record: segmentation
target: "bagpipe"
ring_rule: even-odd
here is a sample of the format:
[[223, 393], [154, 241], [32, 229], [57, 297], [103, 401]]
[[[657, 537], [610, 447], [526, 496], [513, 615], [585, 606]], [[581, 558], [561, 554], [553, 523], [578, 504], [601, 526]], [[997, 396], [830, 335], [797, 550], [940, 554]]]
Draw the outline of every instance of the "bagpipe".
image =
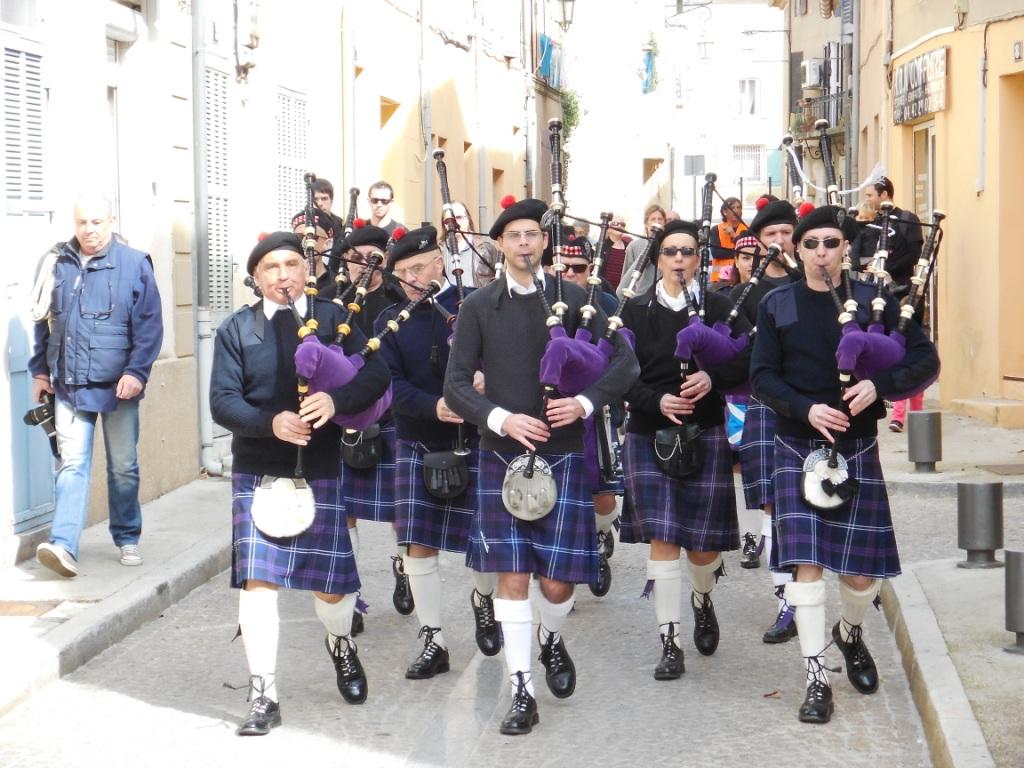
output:
[[340, 296], [345, 292], [346, 286], [352, 282], [347, 266], [348, 262], [342, 257], [348, 248], [347, 239], [354, 229], [354, 224], [357, 214], [358, 197], [360, 193], [359, 187], [351, 187], [349, 191], [349, 197], [348, 206], [341, 233], [337, 233], [328, 261], [328, 271], [336, 286], [335, 296]]

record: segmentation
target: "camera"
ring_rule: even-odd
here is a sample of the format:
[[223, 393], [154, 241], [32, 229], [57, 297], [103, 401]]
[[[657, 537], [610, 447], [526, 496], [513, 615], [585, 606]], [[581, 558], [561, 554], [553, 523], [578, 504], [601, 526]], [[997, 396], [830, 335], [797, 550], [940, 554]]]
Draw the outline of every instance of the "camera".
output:
[[31, 426], [37, 425], [41, 427], [49, 439], [52, 454], [56, 458], [60, 458], [54, 416], [55, 418], [54, 396], [49, 393], [44, 393], [42, 403], [26, 412], [23, 418], [25, 424]]

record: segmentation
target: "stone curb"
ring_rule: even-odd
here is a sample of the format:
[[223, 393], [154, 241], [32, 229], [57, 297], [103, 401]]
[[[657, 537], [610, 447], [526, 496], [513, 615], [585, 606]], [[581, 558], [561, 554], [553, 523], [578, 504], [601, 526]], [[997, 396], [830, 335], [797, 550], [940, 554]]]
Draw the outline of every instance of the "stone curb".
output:
[[883, 583], [881, 594], [886, 619], [897, 643], [915, 704], [920, 714], [931, 757], [936, 768], [995, 768], [995, 764], [974, 714], [932, 609], [912, 567], [906, 569], [901, 576]]
[[19, 650], [24, 656], [20, 679], [0, 688], [0, 717], [48, 683], [70, 673], [151, 620], [158, 618], [163, 611], [230, 566], [231, 543], [200, 541], [172, 558], [157, 572], [141, 577], [122, 590], [98, 602], [33, 642], [30, 647]]

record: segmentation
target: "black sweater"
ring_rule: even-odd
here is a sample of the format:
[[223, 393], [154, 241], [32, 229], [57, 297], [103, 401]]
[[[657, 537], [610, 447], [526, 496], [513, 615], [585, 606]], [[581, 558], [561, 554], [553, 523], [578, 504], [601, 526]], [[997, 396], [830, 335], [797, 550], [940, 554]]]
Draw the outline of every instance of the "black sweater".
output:
[[[778, 434], [807, 438], [821, 437], [806, 420], [811, 406], [819, 402], [837, 408], [842, 404], [836, 353], [841, 334], [836, 308], [829, 293], [812, 290], [802, 281], [772, 291], [760, 304], [755, 342], [751, 362], [751, 378], [754, 395], [774, 410], [778, 416], [777, 429]], [[884, 398], [922, 384], [938, 373], [939, 362], [936, 350], [915, 321], [911, 322], [906, 333], [906, 353], [903, 360], [894, 366], [871, 377], [877, 392], [877, 401], [853, 419], [844, 436], [856, 438], [877, 435], [877, 421], [885, 416]], [[854, 297], [858, 303], [857, 322], [864, 328], [870, 319], [870, 302], [876, 293], [874, 285], [853, 281]], [[899, 309], [896, 300], [886, 293], [885, 326], [887, 332], [896, 327]]]
[[[641, 367], [640, 376], [625, 395], [631, 409], [627, 431], [636, 434], [652, 435], [656, 430], [676, 425], [661, 413], [660, 402], [665, 393], [678, 396], [681, 384], [680, 362], [675, 356], [677, 334], [689, 322], [687, 309], [676, 312], [661, 305], [655, 297], [655, 287], [629, 301], [622, 314], [624, 323], [636, 336], [636, 355]], [[739, 386], [747, 380], [750, 353], [749, 348], [734, 359], [709, 372], [713, 389], [696, 403], [694, 413], [685, 419], [706, 428], [723, 424], [725, 401], [719, 389]], [[709, 325], [726, 318], [732, 305], [726, 296], [709, 290], [707, 294], [706, 321]], [[751, 326], [741, 314], [735, 324], [734, 335], [750, 330]], [[694, 372], [699, 368], [692, 359], [688, 370]]]
[[[269, 321], [263, 315], [262, 301], [234, 312], [217, 330], [210, 394], [212, 415], [216, 422], [232, 432], [233, 469], [238, 472], [292, 477], [296, 459], [296, 446], [274, 437], [272, 426], [273, 417], [283, 411], [298, 412], [294, 353], [298, 344], [295, 319], [288, 310], [278, 310]], [[369, 407], [386, 391], [389, 376], [386, 364], [374, 354], [350, 383], [330, 393], [337, 413], [357, 413]], [[329, 422], [314, 431], [304, 451], [305, 476], [310, 479], [336, 477], [338, 472], [340, 428]], [[343, 311], [328, 301], [316, 300], [315, 311], [321, 329], [318, 338], [329, 344]], [[347, 354], [356, 353], [365, 343], [365, 336], [355, 327], [343, 346]]]
[[[459, 313], [445, 380], [444, 395], [447, 404], [464, 419], [481, 427], [481, 448], [506, 452], [522, 451], [522, 445], [510, 437], [500, 437], [486, 428], [487, 417], [496, 406], [512, 412], [541, 417], [543, 392], [539, 379], [539, 367], [549, 336], [540, 299], [536, 294], [508, 296], [507, 276], [478, 289], [465, 300]], [[615, 334], [613, 352], [607, 368], [598, 380], [581, 393], [597, 410], [621, 397], [640, 371], [636, 359], [621, 335]], [[541, 447], [544, 453], [582, 452], [583, 420], [553, 431], [550, 440]], [[572, 336], [587, 294], [580, 287], [565, 281], [564, 290], [566, 331]], [[600, 308], [592, 323], [595, 339], [603, 334], [608, 322]], [[487, 393], [481, 395], [472, 387], [474, 371], [483, 368]], [[546, 278], [545, 293], [550, 303], [554, 302], [554, 280]]]
[[[741, 313], [752, 326], [756, 324], [758, 306], [763, 297], [776, 288], [786, 285], [793, 281], [788, 275], [776, 278], [765, 275], [752, 287], [740, 309]], [[742, 292], [746, 288], [746, 284], [740, 284], [733, 287], [729, 295], [730, 301], [734, 304]]]

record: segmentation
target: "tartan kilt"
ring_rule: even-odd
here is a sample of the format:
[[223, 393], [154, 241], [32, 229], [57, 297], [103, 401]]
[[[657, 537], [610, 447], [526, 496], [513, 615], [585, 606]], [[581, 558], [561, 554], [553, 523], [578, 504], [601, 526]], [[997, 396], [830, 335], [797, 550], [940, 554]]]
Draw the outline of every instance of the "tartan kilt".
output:
[[345, 506], [349, 517], [379, 522], [394, 522], [395, 516], [396, 427], [394, 421], [381, 427], [381, 435], [383, 442], [381, 461], [374, 467], [369, 469], [354, 469], [340, 461], [339, 481], [342, 486]]
[[852, 475], [860, 484], [849, 505], [843, 509], [826, 513], [815, 510], [807, 505], [800, 496], [804, 460], [811, 451], [826, 444], [821, 440], [778, 436], [776, 440], [774, 486], [776, 502], [773, 513], [774, 537], [771, 566], [773, 570], [786, 570], [803, 563], [813, 564], [838, 574], [886, 578], [899, 575], [901, 570], [884, 478], [882, 474], [876, 437], [840, 440], [839, 451], [847, 460]]
[[705, 454], [702, 469], [690, 477], [681, 479], [673, 478], [663, 473], [656, 462], [653, 435], [627, 434], [625, 444], [626, 499], [621, 518], [620, 539], [628, 544], [658, 540], [676, 544], [688, 550], [712, 552], [731, 551], [739, 548], [739, 535], [731, 453], [723, 425], [705, 429], [700, 438]]
[[746, 509], [758, 509], [774, 502], [772, 477], [774, 462], [776, 416], [773, 410], [752, 396], [745, 417], [739, 456]]
[[232, 478], [232, 555], [231, 587], [242, 588], [247, 580], [261, 580], [292, 589], [316, 591], [337, 595], [353, 593], [359, 590], [360, 582], [349, 536], [344, 505], [337, 480], [333, 478], [307, 481], [314, 494], [316, 513], [312, 526], [295, 537], [277, 539], [267, 537], [254, 526], [251, 514], [254, 492], [263, 475], [233, 473]]
[[424, 455], [432, 450], [421, 442], [398, 439], [397, 444], [397, 460], [395, 478], [395, 520], [398, 543], [402, 545], [415, 544], [450, 552], [465, 553], [475, 514], [477, 475], [477, 455], [475, 451], [466, 456], [469, 480], [466, 490], [456, 498], [445, 500], [437, 499], [428, 492], [423, 479]]
[[[584, 445], [584, 455], [587, 483], [592, 495], [624, 495], [624, 484], [620, 465], [620, 469], [610, 481], [604, 478], [600, 470], [598, 441], [599, 437], [597, 418], [602, 418], [600, 411], [596, 410], [585, 422]], [[613, 461], [621, 461], [621, 448], [618, 441], [617, 431], [613, 428], [611, 432], [610, 450]]]
[[593, 583], [598, 577], [597, 537], [591, 496], [585, 476], [583, 455], [579, 453], [557, 454], [537, 453], [551, 465], [558, 491], [558, 500], [550, 513], [539, 520], [528, 522], [516, 518], [506, 510], [501, 495], [507, 464], [520, 454], [502, 454], [489, 450], [480, 450], [478, 460], [477, 509], [466, 560], [469, 567], [482, 572], [534, 573], [549, 579], [571, 583]]

